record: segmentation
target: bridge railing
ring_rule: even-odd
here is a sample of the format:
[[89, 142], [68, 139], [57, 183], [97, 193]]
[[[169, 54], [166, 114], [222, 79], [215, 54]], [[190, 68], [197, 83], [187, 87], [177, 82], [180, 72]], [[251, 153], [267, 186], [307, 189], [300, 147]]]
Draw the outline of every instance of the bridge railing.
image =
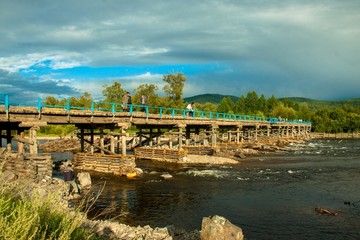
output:
[[[173, 108], [157, 106], [140, 105], [132, 104], [126, 104], [109, 102], [105, 102], [99, 101], [91, 103], [90, 107], [78, 106], [71, 105], [70, 99], [67, 99], [65, 105], [44, 104], [42, 99], [38, 98], [37, 108], [40, 113], [43, 107], [50, 108], [64, 109], [68, 112], [73, 109], [75, 110], [90, 111], [92, 115], [97, 111], [110, 112], [114, 115], [119, 112], [129, 112], [131, 115], [135, 112], [144, 112], [147, 117], [150, 114], [158, 114], [161, 119], [164, 115], [173, 117], [194, 118], [199, 118], [220, 120], [249, 121], [265, 121], [271, 124], [275, 124], [281, 122], [303, 124], [312, 124], [308, 121], [298, 120], [286, 120], [278, 118], [271, 118], [260, 116], [246, 115], [227, 113], [216, 112], [197, 110], [192, 110], [193, 114], [191, 117], [188, 110], [183, 108]], [[9, 105], [9, 98], [8, 94], [0, 92], [0, 96], [4, 95], [3, 100], [0, 100], [0, 105], [4, 104], [6, 112], [8, 113]], [[127, 109], [123, 110], [125, 106]]]
[[9, 95], [6, 93], [4, 93], [0, 92], [0, 96], [1, 95], [5, 96], [2, 98], [4, 99], [0, 98], [0, 105], [4, 105], [5, 106], [5, 110], [8, 111], [9, 107]]

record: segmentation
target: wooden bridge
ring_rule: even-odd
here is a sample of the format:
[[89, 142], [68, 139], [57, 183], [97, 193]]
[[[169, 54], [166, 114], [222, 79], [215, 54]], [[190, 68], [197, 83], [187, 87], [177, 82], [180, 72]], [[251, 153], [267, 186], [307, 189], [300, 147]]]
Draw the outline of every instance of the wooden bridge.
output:
[[[0, 94], [0, 132], [0, 139], [6, 139], [7, 148], [11, 150], [11, 140], [18, 141], [18, 152], [24, 152], [24, 144], [28, 144], [30, 153], [36, 154], [38, 150], [37, 141], [37, 130], [42, 126], [58, 124], [72, 124], [78, 128], [78, 136], [81, 141], [81, 148], [83, 152], [85, 143], [91, 144], [91, 152], [98, 151], [107, 154], [121, 153], [126, 156], [127, 150], [145, 146], [155, 147], [166, 144], [170, 148], [182, 149], [189, 146], [209, 146], [214, 149], [219, 142], [238, 143], [248, 139], [263, 139], [275, 137], [305, 137], [311, 132], [311, 122], [296, 120], [282, 120], [275, 118], [202, 111], [194, 111], [193, 116], [188, 116], [187, 109], [175, 108], [169, 108], [153, 106], [129, 105], [126, 113], [122, 110], [123, 105], [119, 103], [99, 102], [92, 102], [90, 108], [71, 106], [69, 99], [65, 106], [59, 106], [43, 104], [42, 99], [38, 99], [36, 104], [14, 104], [9, 101], [9, 96], [5, 93]], [[129, 134], [131, 125], [136, 127], [136, 133]]]

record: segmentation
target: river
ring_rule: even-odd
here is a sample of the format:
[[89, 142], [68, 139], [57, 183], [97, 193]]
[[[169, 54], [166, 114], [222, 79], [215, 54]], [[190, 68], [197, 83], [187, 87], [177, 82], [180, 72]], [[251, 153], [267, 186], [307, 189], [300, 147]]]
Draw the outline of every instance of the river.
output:
[[[170, 225], [187, 230], [200, 229], [203, 216], [218, 215], [224, 216], [234, 224], [242, 228], [246, 239], [360, 239], [360, 140], [336, 140], [313, 140], [294, 146], [295, 150], [285, 154], [265, 155], [247, 158], [235, 165], [216, 166], [204, 165], [178, 165], [145, 161], [137, 161], [137, 165], [144, 170], [144, 176], [132, 180], [116, 177], [93, 176], [93, 180], [95, 191], [105, 186], [95, 205], [92, 213], [106, 211], [98, 218], [110, 218], [131, 225], [149, 225], [153, 227], [164, 227]], [[316, 206], [338, 212], [337, 216], [319, 214], [315, 210]], [[172, 174], [173, 178], [165, 180], [159, 176], [165, 173]]]
[[[314, 239], [360, 239], [360, 140], [344, 139], [334, 140], [312, 140], [305, 143], [294, 145], [294, 150], [285, 154], [262, 155], [243, 159], [239, 164], [219, 166], [201, 165], [178, 165], [147, 161], [137, 161], [137, 165], [144, 170], [144, 176], [129, 180], [124, 177], [92, 176], [94, 195], [103, 188], [102, 192], [89, 215], [99, 215], [98, 219], [111, 219], [134, 226], [166, 227], [170, 225], [190, 231], [196, 229], [200, 230], [203, 216], [216, 215], [224, 216], [234, 224], [242, 228], [246, 239], [305, 239], [309, 240]], [[336, 216], [319, 214], [315, 210], [316, 206], [338, 212]], [[53, 160], [71, 159], [72, 155], [68, 153], [53, 153]], [[173, 178], [165, 180], [159, 176], [165, 173], [172, 174]]]

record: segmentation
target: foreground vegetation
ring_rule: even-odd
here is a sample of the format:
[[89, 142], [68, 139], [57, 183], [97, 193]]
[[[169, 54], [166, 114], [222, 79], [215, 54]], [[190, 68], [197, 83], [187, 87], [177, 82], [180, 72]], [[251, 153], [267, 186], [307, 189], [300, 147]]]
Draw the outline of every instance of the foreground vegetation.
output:
[[[148, 105], [179, 108], [185, 108], [188, 103], [195, 101], [195, 109], [206, 111], [230, 113], [248, 115], [255, 115], [269, 117], [280, 117], [283, 119], [299, 119], [312, 122], [312, 130], [316, 132], [336, 133], [341, 132], [360, 132], [360, 100], [331, 102], [327, 105], [325, 101], [308, 100], [301, 98], [287, 98], [279, 99], [274, 96], [267, 98], [262, 94], [259, 96], [257, 92], [251, 91], [244, 95], [238, 97], [230, 96], [224, 96], [217, 94], [209, 94], [203, 95], [199, 98], [188, 98], [184, 100], [182, 96], [186, 78], [182, 73], [165, 75], [163, 79], [165, 83], [163, 90], [166, 96], [159, 96], [157, 92], [159, 87], [153, 84], [141, 84], [133, 91], [132, 104], [139, 104], [140, 97], [144, 94], [148, 99]], [[104, 85], [102, 93], [104, 98], [99, 101], [122, 103], [122, 97], [127, 91], [121, 87], [121, 83], [116, 81], [111, 85]], [[85, 107], [89, 107], [94, 100], [89, 92], [85, 92], [81, 97], [70, 97], [70, 103], [72, 106]], [[39, 131], [44, 134], [53, 133], [62, 136], [74, 131], [75, 127], [53, 126], [48, 126]], [[47, 104], [65, 106], [67, 99], [57, 99], [52, 96], [48, 96], [44, 103]]]
[[53, 196], [41, 197], [33, 193], [27, 193], [25, 188], [19, 189], [19, 187], [11, 186], [5, 186], [1, 183], [0, 190], [0, 239], [18, 240], [21, 239], [37, 239], [35, 240], [61, 239], [65, 240], [69, 239], [96, 239], [96, 237], [92, 235], [90, 231], [81, 227], [82, 221], [84, 217], [79, 211], [69, 212], [61, 208], [54, 195]]

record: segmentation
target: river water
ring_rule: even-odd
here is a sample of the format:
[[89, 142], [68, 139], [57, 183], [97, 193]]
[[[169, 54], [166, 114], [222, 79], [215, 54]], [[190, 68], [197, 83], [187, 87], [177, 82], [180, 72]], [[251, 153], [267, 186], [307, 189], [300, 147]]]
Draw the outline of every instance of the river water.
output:
[[[224, 216], [234, 224], [242, 228], [246, 239], [360, 239], [360, 140], [338, 140], [313, 140], [293, 146], [295, 150], [284, 154], [263, 155], [244, 159], [237, 165], [214, 166], [206, 165], [179, 165], [137, 160], [137, 165], [144, 170], [144, 176], [130, 180], [123, 177], [92, 176], [94, 196], [103, 188], [102, 192], [89, 215], [98, 215], [98, 219], [111, 219], [134, 226], [166, 227], [170, 225], [187, 230], [200, 229], [203, 216], [219, 215]], [[319, 214], [315, 210], [316, 206], [338, 212], [337, 216]], [[71, 159], [72, 155], [67, 153], [53, 153], [53, 160]], [[165, 173], [170, 173], [174, 177], [165, 181], [160, 175]]]
[[[110, 218], [131, 225], [149, 225], [153, 227], [164, 227], [170, 225], [187, 230], [200, 229], [203, 216], [218, 215], [224, 216], [234, 224], [242, 228], [246, 239], [360, 239], [360, 140], [337, 140], [312, 140], [304, 144], [293, 146], [297, 149], [285, 154], [265, 155], [243, 159], [238, 165], [215, 166], [203, 165], [187, 165], [177, 166], [173, 164], [159, 163], [148, 161], [138, 161], [137, 165], [144, 170], [144, 176], [132, 180], [116, 177], [92, 176], [96, 191], [103, 187], [102, 193], [94, 206], [93, 214], [97, 211], [106, 211], [98, 218]], [[315, 210], [316, 206], [338, 212], [337, 216], [319, 214]], [[165, 181], [159, 176], [165, 173], [170, 173], [174, 177]]]

